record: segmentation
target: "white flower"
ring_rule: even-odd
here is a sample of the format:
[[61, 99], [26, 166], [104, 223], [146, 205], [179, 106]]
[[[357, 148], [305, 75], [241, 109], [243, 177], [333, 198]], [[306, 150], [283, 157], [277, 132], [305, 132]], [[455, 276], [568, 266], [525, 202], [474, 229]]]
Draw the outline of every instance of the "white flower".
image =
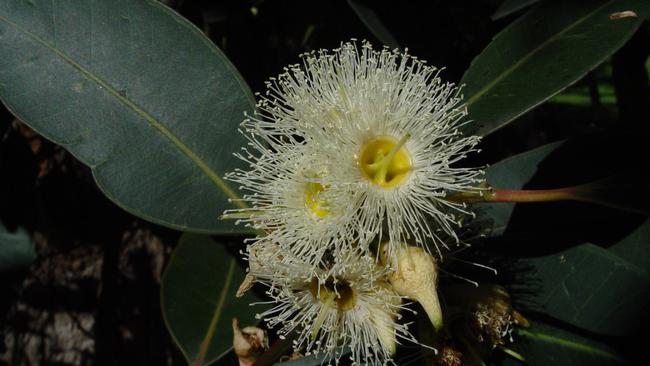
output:
[[[308, 146], [313, 155], [303, 164], [319, 164], [319, 184], [340, 202], [347, 202], [355, 216], [352, 227], [361, 241], [379, 235], [379, 241], [389, 240], [391, 254], [403, 242], [414, 242], [420, 245], [434, 244], [438, 250], [451, 238], [458, 242], [455, 232], [460, 215], [469, 214], [464, 205], [445, 200], [446, 194], [475, 189], [483, 173], [480, 169], [455, 167], [456, 163], [472, 152], [479, 139], [475, 136], [464, 137], [458, 130], [464, 123], [466, 112], [459, 89], [450, 83], [443, 83], [438, 76], [439, 71], [408, 55], [386, 49], [376, 51], [366, 42], [360, 48], [354, 43], [347, 43], [332, 52], [324, 51], [303, 55], [303, 64], [290, 66], [285, 73], [267, 83], [269, 89], [258, 104], [259, 113], [243, 123], [244, 129], [269, 146], [258, 145], [258, 150], [292, 149], [298, 146]], [[261, 193], [275, 188], [259, 185]], [[344, 215], [341, 221], [352, 220], [351, 216]], [[328, 206], [334, 208], [333, 199]]]
[[418, 343], [409, 332], [407, 325], [395, 323], [400, 317], [402, 298], [393, 291], [385, 280], [386, 270], [376, 264], [375, 259], [354, 249], [345, 250], [337, 254], [331, 269], [315, 268], [295, 257], [286, 257], [274, 248], [280, 248], [266, 242], [259, 242], [249, 248], [250, 273], [260, 282], [268, 286], [267, 294], [271, 296], [273, 307], [258, 316], [266, 320], [270, 327], [280, 326], [278, 332], [282, 338], [296, 331], [293, 343], [295, 351], [304, 351], [306, 355], [314, 354], [323, 356], [323, 362], [337, 361], [348, 351], [354, 364], [378, 363], [382, 364], [389, 363], [400, 339]]
[[340, 194], [324, 185], [322, 177], [328, 174], [326, 165], [320, 156], [307, 145], [301, 144], [278, 144], [271, 149], [266, 144], [258, 142], [256, 134], [249, 137], [249, 146], [253, 153], [246, 149], [235, 155], [249, 164], [250, 170], [237, 170], [227, 175], [227, 179], [241, 184], [240, 188], [248, 193], [243, 198], [251, 208], [228, 210], [225, 215], [239, 215], [240, 221], [258, 230], [266, 232], [266, 235], [249, 240], [255, 242], [260, 240], [276, 243], [294, 255], [313, 265], [318, 265], [326, 251], [336, 250], [345, 243], [358, 242], [355, 207], [350, 205], [345, 195]]

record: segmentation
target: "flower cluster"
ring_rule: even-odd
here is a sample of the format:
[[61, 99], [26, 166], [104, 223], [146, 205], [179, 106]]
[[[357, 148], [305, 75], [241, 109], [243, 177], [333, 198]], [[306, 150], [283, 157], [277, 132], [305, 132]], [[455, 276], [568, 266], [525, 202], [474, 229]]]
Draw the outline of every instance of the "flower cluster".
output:
[[[370, 44], [350, 42], [332, 51], [318, 51], [302, 55], [302, 63], [288, 67], [279, 77], [271, 79], [257, 106], [257, 112], [243, 121], [241, 130], [248, 139], [248, 145], [235, 155], [249, 166], [228, 174], [226, 178], [240, 185], [247, 208], [229, 210], [225, 214], [265, 234], [250, 240], [246, 253], [252, 278], [266, 285], [275, 306], [262, 314], [270, 326], [280, 326], [280, 334], [298, 333], [294, 348], [338, 359], [344, 350], [349, 351], [353, 362], [388, 362], [400, 340], [415, 341], [404, 324], [398, 324], [403, 297], [419, 300], [397, 289], [391, 281], [404, 263], [404, 256], [427, 255], [426, 261], [435, 272], [435, 261], [428, 251], [431, 246], [438, 253], [459, 241], [455, 233], [460, 217], [470, 214], [465, 205], [445, 199], [449, 194], [477, 190], [483, 174], [482, 170], [458, 167], [456, 163], [475, 149], [479, 137], [463, 135], [459, 130], [466, 121], [466, 111], [459, 88], [441, 81], [438, 70], [407, 54], [385, 49], [377, 51]], [[428, 283], [434, 292], [436, 283]]]

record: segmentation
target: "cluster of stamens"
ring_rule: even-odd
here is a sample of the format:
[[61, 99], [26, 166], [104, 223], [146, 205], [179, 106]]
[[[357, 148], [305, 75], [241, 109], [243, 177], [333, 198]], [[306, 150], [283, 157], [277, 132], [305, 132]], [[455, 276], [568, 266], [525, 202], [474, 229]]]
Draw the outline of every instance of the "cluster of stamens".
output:
[[237, 170], [226, 177], [248, 192], [242, 199], [251, 207], [227, 211], [227, 215], [244, 217], [239, 221], [265, 234], [249, 240], [247, 253], [251, 265], [249, 277], [268, 286], [268, 294], [274, 299], [275, 307], [261, 314], [271, 326], [282, 325], [279, 334], [300, 333], [293, 346], [307, 353], [321, 353], [338, 360], [343, 348], [349, 348], [353, 362], [389, 362], [399, 339], [417, 342], [405, 325], [398, 322], [404, 297], [420, 302], [438, 330], [441, 325], [441, 312], [436, 292], [437, 270], [429, 245], [438, 250], [450, 241], [458, 242], [455, 232], [459, 214], [468, 214], [464, 205], [444, 200], [448, 193], [473, 189], [480, 180], [481, 170], [456, 167], [456, 163], [475, 147], [477, 137], [463, 137], [458, 131], [466, 114], [458, 88], [439, 79], [437, 70], [406, 54], [386, 49], [376, 51], [368, 44], [347, 43], [332, 52], [320, 51], [304, 55], [302, 65], [290, 65], [284, 74], [270, 80], [254, 115], [241, 123], [250, 145], [236, 155], [250, 166], [250, 170]]

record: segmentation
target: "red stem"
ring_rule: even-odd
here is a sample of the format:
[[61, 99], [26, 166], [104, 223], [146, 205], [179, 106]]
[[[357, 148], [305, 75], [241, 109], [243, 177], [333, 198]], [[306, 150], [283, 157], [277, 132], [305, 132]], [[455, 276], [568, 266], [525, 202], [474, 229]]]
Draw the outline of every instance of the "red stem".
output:
[[575, 187], [564, 188], [545, 190], [520, 190], [498, 189], [494, 188], [491, 193], [486, 198], [485, 202], [543, 202], [569, 200], [575, 200], [579, 198], [575, 195]]

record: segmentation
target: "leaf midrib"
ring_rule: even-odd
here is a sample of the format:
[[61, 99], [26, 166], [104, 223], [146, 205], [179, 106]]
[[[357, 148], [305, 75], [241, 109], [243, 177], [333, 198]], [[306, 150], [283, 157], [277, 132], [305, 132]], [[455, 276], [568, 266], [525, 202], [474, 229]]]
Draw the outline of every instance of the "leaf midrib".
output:
[[227, 295], [231, 285], [235, 267], [235, 260], [231, 259], [229, 268], [224, 281], [222, 290], [220, 292], [218, 300], [212, 317], [208, 328], [205, 335], [201, 341], [199, 351], [195, 359], [191, 363], [192, 366], [200, 366], [204, 363], [207, 352], [211, 342], [216, 332], [217, 324], [219, 323]]
[[0, 15], [0, 21], [4, 22], [16, 30], [40, 44], [76, 69], [90, 81], [96, 84], [105, 90], [128, 108], [143, 118], [149, 125], [157, 130], [164, 136], [197, 166], [214, 184], [230, 198], [232, 199], [232, 203], [241, 208], [247, 207], [240, 199], [239, 195], [227, 184], [223, 181], [221, 177], [213, 170], [193, 151], [159, 121], [136, 103], [119, 93], [116, 88], [93, 73], [88, 69], [42, 38], [4, 17]]
[[550, 37], [533, 49], [518, 61], [511, 66], [507, 68], [489, 83], [482, 88], [472, 96], [466, 99], [466, 105], [468, 107], [484, 94], [486, 93], [502, 80], [511, 74], [524, 63], [528, 61], [531, 57], [551, 43], [555, 41], [572, 29], [576, 27], [585, 21], [594, 14], [610, 4], [614, 0], [610, 0], [585, 15], [559, 32]]
[[626, 361], [617, 355], [602, 349], [589, 345], [558, 337], [553, 335], [540, 332], [536, 332], [520, 328], [516, 331], [521, 336], [538, 339], [538, 340], [578, 351], [600, 356], [614, 360], [621, 363]]

